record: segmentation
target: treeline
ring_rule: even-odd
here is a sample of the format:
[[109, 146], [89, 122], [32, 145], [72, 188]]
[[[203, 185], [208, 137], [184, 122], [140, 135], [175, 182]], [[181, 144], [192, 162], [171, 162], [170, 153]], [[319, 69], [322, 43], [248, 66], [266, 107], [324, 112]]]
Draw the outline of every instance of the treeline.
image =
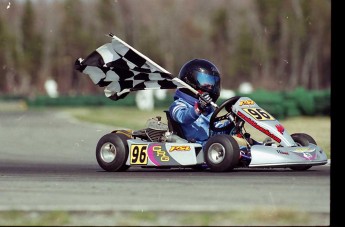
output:
[[58, 84], [59, 93], [65, 95], [99, 93], [104, 90], [94, 85], [87, 76], [74, 70], [73, 66], [76, 59], [80, 57], [84, 58], [99, 46], [112, 40], [104, 35], [112, 32], [176, 76], [181, 66], [187, 61], [193, 58], [206, 58], [218, 65], [223, 77], [222, 87], [236, 90], [241, 82], [251, 82], [255, 88], [274, 90], [290, 90], [300, 86], [306, 89], [330, 89], [331, 33], [331, 0], [148, 0], [52, 0], [48, 1], [32, 0], [12, 0], [10, 1], [1, 1], [0, 28], [0, 41], [1, 45], [0, 58], [0, 95], [7, 94], [31, 96], [45, 93], [44, 84], [47, 79], [54, 79]]

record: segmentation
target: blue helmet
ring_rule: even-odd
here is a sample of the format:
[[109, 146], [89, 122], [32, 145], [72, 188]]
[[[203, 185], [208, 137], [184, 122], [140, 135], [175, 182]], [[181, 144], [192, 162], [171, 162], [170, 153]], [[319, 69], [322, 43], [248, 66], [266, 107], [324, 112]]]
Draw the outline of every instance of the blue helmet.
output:
[[184, 64], [180, 70], [178, 77], [185, 82], [198, 91], [204, 92], [208, 92], [213, 101], [216, 102], [219, 97], [221, 88], [220, 87], [220, 75], [219, 71], [215, 65], [209, 61], [204, 59], [194, 59]]

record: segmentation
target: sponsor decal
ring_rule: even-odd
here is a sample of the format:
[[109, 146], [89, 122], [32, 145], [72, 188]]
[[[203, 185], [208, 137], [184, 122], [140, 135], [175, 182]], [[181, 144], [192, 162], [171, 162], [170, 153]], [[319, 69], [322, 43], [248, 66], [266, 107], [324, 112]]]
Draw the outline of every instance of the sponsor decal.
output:
[[299, 156], [302, 157], [307, 160], [313, 160], [317, 158], [318, 157], [316, 151], [315, 153], [315, 149], [311, 149], [307, 147], [301, 147], [297, 148], [293, 150], [291, 150]]
[[157, 157], [160, 157], [160, 161], [164, 162], [168, 162], [170, 158], [168, 158], [170, 157], [166, 155], [166, 151], [164, 150], [162, 150], [162, 146], [158, 145], [157, 146], [153, 146], [152, 148], [153, 152], [155, 152]]
[[289, 155], [289, 153], [284, 151], [278, 150], [277, 151], [276, 149], [277, 153], [287, 155]]
[[169, 153], [170, 153], [169, 148], [166, 147], [165, 143], [149, 143], [148, 146], [147, 150], [148, 158], [151, 161], [147, 164], [151, 165], [151, 163], [156, 166], [162, 166], [175, 165], [173, 166], [179, 165], [179, 162], [174, 159]]
[[241, 100], [239, 103], [240, 106], [245, 105], [253, 105], [256, 103], [252, 100]]
[[190, 146], [171, 146], [170, 150], [169, 151], [169, 152], [180, 151], [190, 151], [191, 150]]
[[309, 160], [312, 159], [313, 156], [311, 154], [307, 152], [308, 153], [303, 153], [303, 156], [307, 159]]
[[300, 153], [309, 152], [313, 152], [314, 150], [315, 149], [311, 149], [307, 147], [299, 147], [295, 149], [292, 151]]
[[273, 134], [268, 130], [263, 128], [260, 126], [254, 121], [240, 112], [236, 113], [243, 119], [255, 128], [263, 133], [267, 135], [279, 143], [281, 142], [281, 139], [280, 139]]

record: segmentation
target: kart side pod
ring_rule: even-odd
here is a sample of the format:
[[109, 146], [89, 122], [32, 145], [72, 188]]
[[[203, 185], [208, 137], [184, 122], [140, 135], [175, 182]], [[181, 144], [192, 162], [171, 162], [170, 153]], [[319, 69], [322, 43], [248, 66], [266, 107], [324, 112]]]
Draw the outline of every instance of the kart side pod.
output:
[[163, 143], [157, 142], [143, 142], [142, 140], [132, 139], [127, 140], [129, 149], [129, 154], [125, 165], [132, 166], [145, 166], [149, 167], [170, 166], [187, 166], [201, 164], [205, 161], [202, 153], [202, 145], [195, 143], [175, 143], [167, 142]]

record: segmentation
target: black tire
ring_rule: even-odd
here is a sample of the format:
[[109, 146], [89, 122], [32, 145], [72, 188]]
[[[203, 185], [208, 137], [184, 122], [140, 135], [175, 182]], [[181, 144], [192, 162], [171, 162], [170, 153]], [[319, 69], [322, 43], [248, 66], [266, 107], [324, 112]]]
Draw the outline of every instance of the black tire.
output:
[[[303, 146], [308, 146], [310, 142], [311, 143], [317, 145], [316, 141], [309, 135], [305, 133], [295, 133], [291, 135], [291, 136], [295, 142], [301, 144]], [[300, 141], [301, 138], [305, 138], [301, 140], [307, 139], [305, 140], [309, 141], [307, 142]]]
[[[316, 141], [309, 135], [304, 133], [295, 133], [291, 135], [291, 136], [296, 143], [300, 146], [308, 146], [310, 142], [311, 143], [317, 145]], [[313, 166], [309, 165], [300, 165], [298, 166], [293, 166], [289, 168], [296, 171], [304, 171], [309, 169]]]
[[98, 163], [101, 168], [105, 170], [111, 172], [128, 170], [129, 166], [125, 165], [129, 154], [127, 140], [129, 137], [123, 134], [117, 133], [110, 133], [105, 135], [98, 141], [96, 149], [96, 158]]
[[220, 172], [231, 171], [235, 167], [236, 167], [239, 161], [240, 155], [240, 151], [239, 146], [235, 139], [228, 135], [223, 134], [219, 134], [210, 138], [205, 145], [205, 150], [204, 155], [206, 163], [212, 172]]

